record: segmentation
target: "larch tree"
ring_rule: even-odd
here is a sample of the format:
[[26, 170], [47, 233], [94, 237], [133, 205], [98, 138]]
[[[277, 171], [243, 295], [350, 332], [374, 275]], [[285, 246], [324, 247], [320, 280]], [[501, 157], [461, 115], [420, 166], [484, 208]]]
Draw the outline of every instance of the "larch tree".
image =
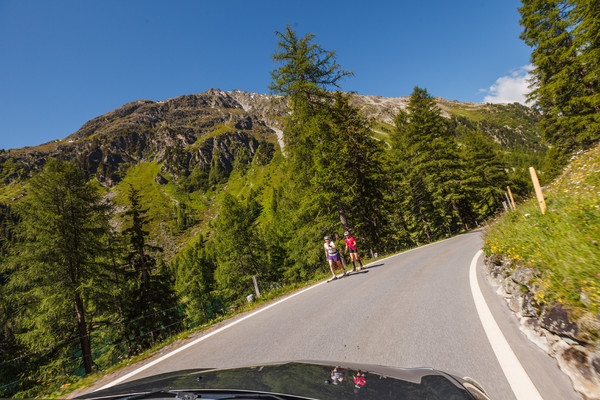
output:
[[543, 114], [541, 124], [545, 138], [551, 143], [566, 151], [588, 146], [600, 139], [600, 73], [598, 33], [600, 29], [598, 19], [600, 15], [598, 2], [594, 0], [522, 0], [523, 6], [519, 9], [521, 16], [521, 24], [524, 29], [520, 37], [532, 48], [531, 61], [534, 67], [531, 72], [533, 89], [529, 97]]
[[456, 141], [449, 130], [435, 101], [425, 89], [415, 87], [410, 99], [407, 111], [401, 110], [395, 119], [396, 129], [392, 136], [393, 146], [393, 158], [398, 162], [397, 170], [399, 187], [404, 189], [408, 202], [407, 206], [413, 219], [420, 222], [429, 241], [443, 233], [434, 231], [444, 228], [444, 234], [451, 234], [465, 227], [467, 222], [459, 204], [465, 201], [465, 194], [461, 187], [461, 168]]
[[[98, 188], [86, 180], [83, 171], [71, 163], [49, 159], [43, 172], [31, 179], [27, 197], [18, 207], [20, 219], [18, 230], [20, 236], [12, 250], [12, 266], [7, 283], [13, 296], [20, 299], [19, 317], [27, 330], [19, 335], [18, 339], [32, 351], [48, 348], [57, 348], [57, 344], [68, 343], [59, 352], [65, 357], [71, 357], [75, 343], [81, 352], [81, 362], [86, 373], [91, 373], [93, 366], [90, 329], [94, 324], [88, 311], [95, 307], [96, 300], [105, 294], [99, 292], [108, 278], [106, 238], [109, 234], [109, 205], [104, 201]], [[96, 315], [101, 314], [101, 310], [95, 310]]]

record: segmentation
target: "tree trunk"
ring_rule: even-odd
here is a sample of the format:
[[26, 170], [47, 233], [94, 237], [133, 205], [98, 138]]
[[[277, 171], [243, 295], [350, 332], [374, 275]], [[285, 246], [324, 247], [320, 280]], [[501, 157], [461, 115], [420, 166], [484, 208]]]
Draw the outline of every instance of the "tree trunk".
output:
[[339, 218], [342, 225], [344, 231], [348, 231], [349, 230], [347, 221], [346, 217], [345, 212], [341, 203], [338, 198], [337, 202]]
[[427, 236], [429, 244], [430, 243], [432, 242], [432, 238], [431, 233], [429, 228], [428, 223], [424, 217], [422, 212], [423, 211], [419, 210], [420, 217], [423, 224], [423, 228]]
[[74, 298], [74, 302], [77, 319], [77, 324], [80, 338], [80, 343], [84, 365], [86, 375], [92, 373], [92, 360], [91, 345], [85, 320], [85, 312], [83, 302], [79, 293], [75, 293]]
[[468, 230], [468, 228], [465, 222], [464, 222], [458, 207], [455, 202], [453, 198], [451, 201], [451, 203], [452, 207], [456, 213], [457, 216], [461, 224]]

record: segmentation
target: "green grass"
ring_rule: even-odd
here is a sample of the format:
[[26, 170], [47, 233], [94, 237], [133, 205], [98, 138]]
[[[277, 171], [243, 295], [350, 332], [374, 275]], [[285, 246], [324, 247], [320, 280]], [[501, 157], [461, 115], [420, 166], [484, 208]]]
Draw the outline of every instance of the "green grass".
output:
[[8, 204], [12, 204], [18, 199], [22, 197], [26, 192], [27, 184], [21, 182], [16, 183], [10, 183], [6, 185], [0, 187], [0, 202]]
[[169, 184], [162, 186], [154, 181], [157, 174], [161, 173], [160, 165], [156, 163], [140, 162], [140, 163], [128, 169], [127, 174], [123, 180], [116, 186], [115, 190], [116, 194], [115, 201], [118, 205], [123, 206], [127, 204], [127, 196], [130, 185], [140, 191], [142, 198], [142, 204], [149, 204], [149, 215], [152, 221], [159, 222], [165, 222], [173, 219], [173, 207], [175, 203], [173, 200], [175, 190], [173, 185]]
[[[600, 146], [585, 153], [578, 154], [571, 162], [562, 175], [543, 191], [548, 211], [543, 215], [535, 198], [517, 206], [517, 210], [507, 213], [490, 226], [486, 233], [484, 249], [488, 255], [493, 254], [503, 255], [511, 260], [513, 264], [536, 268], [541, 274], [532, 282], [537, 303], [550, 305], [561, 303], [570, 311], [574, 318], [597, 315], [600, 308], [600, 236]], [[598, 332], [588, 332], [593, 337], [596, 341]]]

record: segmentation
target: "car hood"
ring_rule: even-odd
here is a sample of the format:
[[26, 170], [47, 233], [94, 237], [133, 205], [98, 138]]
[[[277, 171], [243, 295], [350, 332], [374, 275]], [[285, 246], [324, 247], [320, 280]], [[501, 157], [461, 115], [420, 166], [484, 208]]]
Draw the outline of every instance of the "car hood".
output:
[[429, 368], [417, 368], [407, 369], [361, 364], [304, 361], [262, 365], [229, 369], [216, 369], [186, 370], [158, 375], [129, 382], [81, 396], [80, 399], [110, 399], [127, 395], [147, 393], [159, 391], [209, 393], [213, 391], [234, 391], [269, 393], [315, 399], [399, 399], [450, 399], [457, 400], [488, 399], [476, 383], [462, 379], [450, 374]]

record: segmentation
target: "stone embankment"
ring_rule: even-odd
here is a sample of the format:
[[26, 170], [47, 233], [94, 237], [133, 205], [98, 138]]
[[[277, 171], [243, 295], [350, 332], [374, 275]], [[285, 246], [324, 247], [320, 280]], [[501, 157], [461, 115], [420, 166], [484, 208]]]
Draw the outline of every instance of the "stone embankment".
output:
[[521, 328], [528, 338], [554, 358], [563, 372], [571, 379], [574, 389], [578, 392], [587, 400], [600, 400], [600, 345], [594, 343], [600, 331], [600, 314], [595, 316], [588, 314], [576, 317], [560, 303], [548, 304], [539, 302], [535, 294], [536, 289], [532, 283], [539, 273], [536, 269], [523, 267], [515, 264], [511, 261], [500, 256], [493, 255], [486, 258], [486, 274], [493, 284], [498, 287], [498, 292], [506, 301], [508, 306], [519, 320]]

